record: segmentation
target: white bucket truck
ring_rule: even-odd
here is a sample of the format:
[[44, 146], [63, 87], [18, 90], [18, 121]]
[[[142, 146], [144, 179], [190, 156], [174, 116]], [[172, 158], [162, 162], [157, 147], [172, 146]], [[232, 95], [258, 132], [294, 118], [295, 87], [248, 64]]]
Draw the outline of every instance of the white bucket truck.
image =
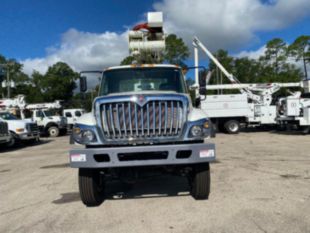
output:
[[[286, 98], [281, 102], [285, 103], [295, 101], [295, 105], [297, 109], [293, 116], [288, 113], [284, 116], [278, 119], [278, 106], [273, 104], [273, 94], [282, 88], [299, 87], [304, 88], [305, 92], [309, 86], [309, 80], [299, 82], [285, 83], [246, 83], [244, 84], [240, 83], [238, 79], [228, 72], [206, 47], [206, 46], [201, 43], [196, 36], [193, 41], [195, 58], [195, 66], [199, 66], [198, 51], [199, 48], [208, 56], [231, 83], [232, 84], [227, 84], [209, 85], [210, 76], [207, 78], [199, 75], [197, 70], [195, 74], [195, 85], [193, 86], [196, 90], [198, 96], [199, 92], [203, 96], [198, 103], [216, 125], [219, 130], [231, 134], [238, 133], [240, 129], [240, 123], [248, 126], [267, 125], [276, 125], [281, 121], [299, 121], [301, 125], [308, 124], [309, 104], [309, 100], [294, 97], [294, 96]], [[211, 95], [207, 94], [207, 90], [224, 90], [227, 89], [236, 89], [240, 91], [240, 94], [221, 94]], [[202, 88], [198, 89], [198, 83]], [[287, 107], [286, 109], [292, 109]]]
[[61, 116], [53, 111], [61, 109], [61, 105], [59, 101], [56, 101], [52, 103], [44, 103], [30, 104], [26, 104], [24, 95], [19, 95], [13, 99], [6, 99], [2, 100], [3, 105], [6, 110], [12, 110], [16, 111], [16, 114], [22, 119], [27, 119], [37, 123], [41, 133], [47, 134], [51, 137], [56, 137], [67, 132], [67, 122], [66, 118]]

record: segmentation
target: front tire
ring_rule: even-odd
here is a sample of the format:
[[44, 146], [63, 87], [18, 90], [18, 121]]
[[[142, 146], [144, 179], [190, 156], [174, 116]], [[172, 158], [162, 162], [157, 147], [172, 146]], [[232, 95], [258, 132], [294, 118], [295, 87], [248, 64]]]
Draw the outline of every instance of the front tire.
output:
[[14, 134], [10, 132], [11, 137], [10, 141], [6, 144], [8, 147], [12, 147], [16, 145], [16, 139]]
[[210, 192], [210, 185], [211, 181], [210, 176], [210, 170], [209, 163], [205, 163], [203, 164], [199, 164], [194, 167], [191, 175], [190, 176], [191, 194], [195, 200], [201, 200], [208, 199]]
[[50, 137], [58, 137], [59, 135], [59, 128], [55, 126], [52, 126], [48, 128], [48, 133]]
[[90, 169], [80, 168], [79, 171], [79, 186], [80, 196], [83, 203], [87, 206], [99, 206], [103, 201], [104, 186], [103, 177], [98, 170], [94, 169]]

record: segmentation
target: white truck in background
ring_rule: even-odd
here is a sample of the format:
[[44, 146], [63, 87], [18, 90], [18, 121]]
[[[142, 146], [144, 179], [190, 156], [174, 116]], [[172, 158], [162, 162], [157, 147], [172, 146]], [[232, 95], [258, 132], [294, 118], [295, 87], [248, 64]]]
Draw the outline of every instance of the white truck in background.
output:
[[[240, 123], [248, 126], [267, 125], [287, 124], [287, 122], [299, 121], [299, 125], [309, 124], [309, 100], [297, 98], [297, 99], [293, 96], [285, 98], [281, 101], [284, 103], [298, 101], [295, 106], [297, 109], [295, 115], [288, 114], [288, 112], [279, 118], [279, 112], [278, 114], [279, 105], [273, 105], [273, 94], [282, 88], [297, 87], [304, 88], [305, 92], [309, 92], [309, 86], [310, 80], [305, 80], [300, 82], [284, 83], [270, 83], [266, 84], [262, 83], [244, 84], [240, 83], [238, 79], [228, 72], [216, 58], [212, 54], [199, 40], [198, 38], [194, 38], [193, 44], [194, 46], [195, 62], [195, 66], [199, 66], [198, 53], [198, 47], [209, 57], [225, 76], [229, 79], [232, 84], [227, 84], [209, 85], [210, 77], [206, 78], [198, 74], [198, 69], [195, 74], [195, 83], [194, 87], [197, 90], [196, 95], [202, 94], [203, 98], [199, 98], [201, 107], [208, 115], [215, 124], [219, 130], [231, 134], [238, 133], [240, 129]], [[226, 89], [236, 89], [240, 90], [240, 94], [226, 94], [208, 95], [207, 90], [224, 90]], [[198, 84], [204, 87], [198, 91]], [[286, 107], [287, 110], [292, 108]]]
[[3, 121], [7, 123], [9, 132], [10, 134], [10, 139], [8, 143], [8, 146], [12, 146], [16, 144], [16, 143], [20, 141], [25, 142], [32, 142], [34, 143], [40, 140], [40, 133], [37, 124], [28, 120], [25, 120], [19, 119], [9, 112], [7, 111], [0, 111], [0, 121]]
[[53, 110], [57, 110], [61, 109], [61, 105], [59, 101], [56, 101], [52, 103], [48, 103], [28, 104], [25, 101], [25, 95], [19, 95], [13, 99], [5, 99], [1, 100], [1, 105], [3, 109], [12, 111], [22, 119], [28, 120], [27, 119], [31, 120], [37, 124], [41, 132], [42, 133], [47, 134], [51, 137], [56, 137], [67, 132], [67, 122], [66, 118], [56, 114]]
[[85, 113], [85, 110], [83, 109], [64, 109], [63, 112], [63, 116], [67, 119], [68, 129], [70, 129], [71, 130], [76, 121]]
[[58, 112], [61, 108], [62, 107], [59, 101], [56, 101], [52, 103], [46, 103], [30, 104], [26, 106], [24, 113], [27, 112], [30, 114], [31, 119], [37, 123], [42, 133], [47, 134], [51, 137], [57, 137], [60, 135], [65, 135], [67, 132], [67, 119], [59, 114], [59, 112]]
[[277, 121], [279, 125], [289, 129], [294, 128], [300, 130], [305, 134], [310, 134], [310, 81], [309, 79], [304, 87], [306, 93], [297, 92], [287, 97], [280, 98], [278, 102], [278, 114]]

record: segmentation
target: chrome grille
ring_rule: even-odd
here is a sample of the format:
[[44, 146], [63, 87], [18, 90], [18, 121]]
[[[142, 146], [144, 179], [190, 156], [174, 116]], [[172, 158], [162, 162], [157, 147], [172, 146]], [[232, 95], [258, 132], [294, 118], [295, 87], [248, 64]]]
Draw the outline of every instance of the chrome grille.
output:
[[39, 129], [36, 123], [29, 123], [25, 126], [27, 127], [27, 131], [32, 132], [38, 132], [39, 130]]
[[8, 124], [5, 122], [0, 122], [0, 135], [7, 135], [8, 133]]
[[104, 136], [111, 139], [118, 138], [118, 139], [135, 138], [143, 138], [176, 137], [180, 135], [182, 130], [185, 119], [183, 102], [178, 100], [170, 100], [166, 101], [158, 100], [150, 100], [142, 106], [134, 102], [129, 101], [112, 103], [105, 103], [101, 105], [101, 120]]

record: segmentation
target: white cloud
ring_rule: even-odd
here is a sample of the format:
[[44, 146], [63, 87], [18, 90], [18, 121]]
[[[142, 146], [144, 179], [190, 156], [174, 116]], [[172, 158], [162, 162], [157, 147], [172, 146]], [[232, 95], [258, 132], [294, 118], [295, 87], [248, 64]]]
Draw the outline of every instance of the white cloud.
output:
[[31, 74], [34, 69], [44, 74], [47, 70], [48, 66], [52, 65], [59, 61], [67, 62], [73, 69], [77, 70], [102, 69], [106, 67], [119, 64], [122, 59], [128, 55], [127, 36], [126, 32], [120, 34], [112, 32], [105, 32], [101, 34], [77, 31], [76, 29], [70, 29], [62, 35], [60, 46], [56, 47], [51, 47], [47, 49], [47, 56], [43, 58], [31, 58], [21, 61], [24, 66], [24, 73]]
[[[214, 50], [221, 48], [230, 50], [237, 52], [251, 44], [260, 41], [255, 32], [262, 31], [279, 30], [293, 24], [307, 15], [310, 15], [310, 7], [309, 0], [272, 0], [263, 4], [261, 0], [163, 0], [154, 4], [153, 9], [164, 12], [165, 19], [164, 26], [167, 33], [175, 33], [185, 39], [189, 46], [194, 35], [196, 35], [207, 45], [209, 49]], [[78, 71], [88, 69], [101, 69], [105, 67], [118, 64], [122, 59], [128, 55], [127, 36], [127, 32], [117, 33], [113, 32], [93, 33], [79, 31], [75, 29], [70, 29], [62, 35], [62, 38], [58, 46], [47, 48], [47, 56], [39, 58], [31, 58], [21, 61], [24, 65], [24, 70], [27, 74], [31, 74], [33, 70], [37, 70], [42, 73], [46, 72], [48, 66], [52, 65], [58, 61], [62, 61], [67, 63], [73, 68]], [[263, 47], [256, 51], [241, 52], [240, 56], [248, 55], [253, 58], [263, 52]]]
[[305, 16], [310, 14], [310, 7], [309, 0], [296, 0], [292, 1], [286, 0], [276, 0], [263, 3], [259, 0], [168, 0], [163, 0], [163, 2], [154, 4], [155, 10], [163, 11], [166, 18], [165, 24], [168, 31], [173, 32], [181, 36], [189, 43], [195, 34], [212, 50], [221, 48], [226, 49], [230, 49], [236, 51], [243, 48], [251, 43], [259, 40], [255, 33], [259, 31], [278, 30], [291, 25]]
[[264, 55], [264, 54], [266, 50], [266, 46], [265, 45], [261, 47], [256, 50], [249, 50], [251, 51], [244, 50], [234, 55], [234, 57], [238, 57], [239, 58], [243, 57], [247, 57], [251, 59], [257, 59], [261, 56]]

